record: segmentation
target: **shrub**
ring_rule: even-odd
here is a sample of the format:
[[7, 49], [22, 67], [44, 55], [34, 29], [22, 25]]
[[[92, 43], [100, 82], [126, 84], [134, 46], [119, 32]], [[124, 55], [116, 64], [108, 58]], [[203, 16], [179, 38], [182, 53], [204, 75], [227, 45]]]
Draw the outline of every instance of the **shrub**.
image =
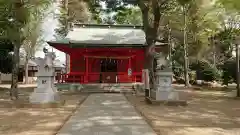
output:
[[178, 78], [183, 77], [184, 69], [185, 68], [181, 67], [183, 66], [178, 63], [177, 62], [173, 62], [173, 68], [174, 78]]
[[221, 76], [221, 74], [219, 70], [217, 68], [213, 67], [209, 67], [205, 69], [202, 71], [203, 76], [203, 80], [209, 82], [220, 80]]
[[207, 61], [201, 60], [203, 61], [198, 61], [194, 63], [193, 62], [190, 66], [191, 69], [196, 71], [196, 80], [200, 80], [209, 81], [207, 82], [211, 81], [211, 82], [213, 81], [220, 80], [221, 76], [221, 74], [219, 70]]
[[190, 71], [189, 74], [189, 83], [192, 84], [192, 85], [196, 83], [196, 72], [194, 71]]
[[222, 80], [223, 78], [223, 83], [224, 85], [228, 85], [228, 83], [236, 82], [236, 63], [235, 59], [231, 59], [231, 60], [225, 62], [221, 67], [223, 71]]

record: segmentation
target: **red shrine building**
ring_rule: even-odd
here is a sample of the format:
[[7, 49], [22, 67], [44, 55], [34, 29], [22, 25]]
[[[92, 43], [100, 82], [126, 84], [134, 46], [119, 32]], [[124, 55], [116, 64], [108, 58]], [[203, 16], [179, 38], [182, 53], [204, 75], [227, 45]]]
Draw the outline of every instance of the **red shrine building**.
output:
[[49, 45], [63, 52], [64, 52], [70, 56], [69, 72], [65, 74], [58, 75], [59, 81], [66, 83], [125, 83], [142, 82], [142, 70], [144, 66], [145, 38], [145, 34], [141, 26], [119, 25], [106, 25], [84, 24], [75, 24], [68, 33], [64, 39], [60, 40], [52, 41], [48, 42]]

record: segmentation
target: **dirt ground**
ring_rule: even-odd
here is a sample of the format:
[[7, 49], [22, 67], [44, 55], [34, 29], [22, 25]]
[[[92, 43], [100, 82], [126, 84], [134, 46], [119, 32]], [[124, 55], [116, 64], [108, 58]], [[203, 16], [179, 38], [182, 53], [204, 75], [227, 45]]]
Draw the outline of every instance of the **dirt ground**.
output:
[[213, 94], [215, 92], [199, 91], [193, 91], [191, 90], [184, 93], [188, 102], [188, 106], [184, 107], [169, 106], [159, 105], [148, 105], [144, 100], [144, 96], [126, 95], [126, 96], [131, 103], [135, 106], [137, 110], [141, 112], [142, 116], [143, 114], [147, 120], [157, 133], [159, 135], [240, 135], [240, 99], [228, 98], [224, 92]]
[[[87, 95], [82, 95], [75, 93], [62, 92], [61, 95], [62, 99], [66, 101], [64, 105], [60, 107], [54, 108], [42, 108], [30, 107], [18, 108], [14, 107], [12, 101], [9, 100], [9, 96], [8, 91], [4, 90], [0, 90], [0, 135], [55, 135], [62, 125], [74, 111], [78, 105], [82, 100], [84, 100]], [[33, 90], [20, 90], [20, 102], [26, 102], [30, 93]]]

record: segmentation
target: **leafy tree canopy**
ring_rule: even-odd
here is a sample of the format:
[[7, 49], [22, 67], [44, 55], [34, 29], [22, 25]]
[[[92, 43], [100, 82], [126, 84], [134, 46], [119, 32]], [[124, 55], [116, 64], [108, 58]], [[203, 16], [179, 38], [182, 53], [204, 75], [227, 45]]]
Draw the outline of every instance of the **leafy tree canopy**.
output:
[[11, 73], [12, 67], [12, 54], [9, 53], [13, 50], [13, 45], [11, 41], [7, 39], [1, 39], [0, 42], [0, 72], [3, 73]]
[[4, 50], [9, 51], [7, 52], [13, 51], [13, 46], [12, 42], [8, 39], [0, 39], [0, 50]]
[[240, 1], [238, 0], [217, 0], [217, 3], [220, 4], [228, 10], [234, 10], [238, 12], [240, 12]]
[[123, 9], [122, 10], [117, 12], [113, 17], [114, 20], [116, 20], [116, 23], [119, 24], [127, 24], [138, 25], [142, 25], [142, 15], [140, 9], [136, 7], [127, 7]]

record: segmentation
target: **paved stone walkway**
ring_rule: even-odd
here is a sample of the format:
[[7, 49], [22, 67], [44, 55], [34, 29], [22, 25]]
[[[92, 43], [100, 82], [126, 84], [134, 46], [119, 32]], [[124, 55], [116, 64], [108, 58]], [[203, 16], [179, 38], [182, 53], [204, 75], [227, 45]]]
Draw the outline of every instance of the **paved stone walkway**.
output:
[[62, 128], [57, 135], [156, 135], [153, 130], [145, 121], [135, 110], [134, 108], [126, 99], [122, 94], [91, 94], [83, 103], [78, 109], [74, 115], [69, 119]]

